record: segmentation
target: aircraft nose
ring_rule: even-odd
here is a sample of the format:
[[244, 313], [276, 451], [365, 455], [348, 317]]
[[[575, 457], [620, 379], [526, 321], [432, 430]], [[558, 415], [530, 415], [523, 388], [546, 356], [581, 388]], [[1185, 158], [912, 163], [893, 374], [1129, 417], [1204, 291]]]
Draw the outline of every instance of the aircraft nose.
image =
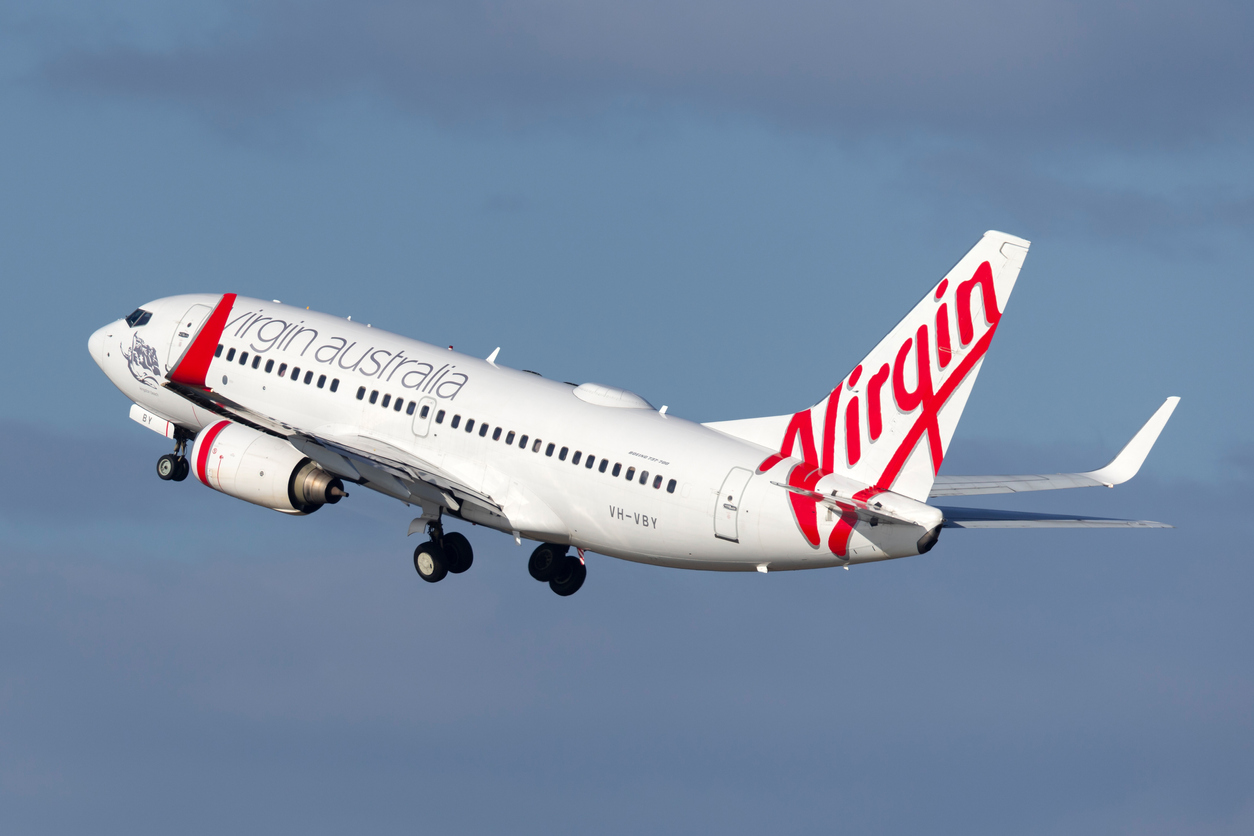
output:
[[95, 331], [89, 338], [88, 343], [88, 351], [97, 364], [103, 368], [104, 364], [106, 332], [109, 330], [110, 326], [105, 326]]

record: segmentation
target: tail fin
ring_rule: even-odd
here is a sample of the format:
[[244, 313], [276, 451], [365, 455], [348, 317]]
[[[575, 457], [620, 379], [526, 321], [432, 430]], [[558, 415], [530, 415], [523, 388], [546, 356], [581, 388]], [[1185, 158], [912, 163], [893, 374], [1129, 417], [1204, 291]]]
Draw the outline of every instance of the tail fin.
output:
[[925, 502], [1027, 253], [1029, 241], [990, 230], [890, 333], [819, 404], [790, 416], [710, 424], [713, 428], [779, 450], [761, 463], [759, 471], [767, 471], [785, 458], [796, 457], [809, 464], [813, 483], [827, 473], [837, 473], [865, 485], [895, 492]]

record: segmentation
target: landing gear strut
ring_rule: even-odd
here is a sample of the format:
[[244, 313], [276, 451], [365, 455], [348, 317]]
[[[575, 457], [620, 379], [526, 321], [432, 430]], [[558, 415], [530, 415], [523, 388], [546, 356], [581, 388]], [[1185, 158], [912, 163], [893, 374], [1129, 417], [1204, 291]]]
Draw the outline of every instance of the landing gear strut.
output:
[[469, 569], [473, 563], [473, 550], [467, 538], [458, 532], [444, 533], [441, 521], [437, 518], [428, 522], [427, 529], [430, 539], [417, 547], [414, 552], [414, 566], [420, 577], [427, 582], [434, 583], [440, 581], [449, 573], [460, 574]]
[[545, 543], [536, 548], [529, 559], [528, 571], [535, 580], [548, 583], [551, 589], [557, 594], [564, 597], [574, 594], [582, 585], [586, 577], [586, 567], [582, 555], [576, 556], [567, 554], [569, 547]]
[[157, 474], [163, 481], [182, 481], [188, 477], [190, 466], [184, 454], [187, 438], [179, 433], [176, 437], [176, 449], [174, 453], [161, 456], [157, 463]]

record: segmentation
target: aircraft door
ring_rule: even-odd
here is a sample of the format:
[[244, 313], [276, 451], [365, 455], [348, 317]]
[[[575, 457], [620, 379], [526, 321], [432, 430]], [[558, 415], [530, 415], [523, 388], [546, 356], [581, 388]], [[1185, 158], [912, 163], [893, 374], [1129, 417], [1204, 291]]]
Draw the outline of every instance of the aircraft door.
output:
[[714, 529], [716, 537], [738, 543], [738, 524], [739, 508], [742, 497], [749, 480], [752, 476], [752, 472], [743, 468], [736, 467], [731, 469], [724, 481], [716, 502]]
[[166, 359], [166, 367], [167, 371], [175, 365], [181, 359], [183, 354], [213, 309], [209, 305], [198, 304], [192, 306], [176, 324]]
[[420, 401], [414, 414], [413, 425], [413, 432], [416, 437], [426, 437], [429, 431], [432, 418], [436, 408], [436, 402], [434, 398], [426, 397]]

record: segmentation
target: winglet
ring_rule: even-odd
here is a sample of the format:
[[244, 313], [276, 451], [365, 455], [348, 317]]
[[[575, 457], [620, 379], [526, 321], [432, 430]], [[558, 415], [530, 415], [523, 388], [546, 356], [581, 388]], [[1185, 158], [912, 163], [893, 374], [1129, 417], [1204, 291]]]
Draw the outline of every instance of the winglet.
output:
[[227, 293], [222, 296], [219, 302], [192, 341], [167, 376], [170, 381], [192, 387], [206, 389], [206, 375], [237, 295], [233, 293]]
[[1109, 487], [1125, 482], [1136, 475], [1181, 398], [1173, 396], [1167, 399], [1112, 461], [1103, 468], [1083, 474]]
[[495, 366], [495, 361], [499, 353], [501, 347], [497, 347], [486, 359], [486, 362]]

